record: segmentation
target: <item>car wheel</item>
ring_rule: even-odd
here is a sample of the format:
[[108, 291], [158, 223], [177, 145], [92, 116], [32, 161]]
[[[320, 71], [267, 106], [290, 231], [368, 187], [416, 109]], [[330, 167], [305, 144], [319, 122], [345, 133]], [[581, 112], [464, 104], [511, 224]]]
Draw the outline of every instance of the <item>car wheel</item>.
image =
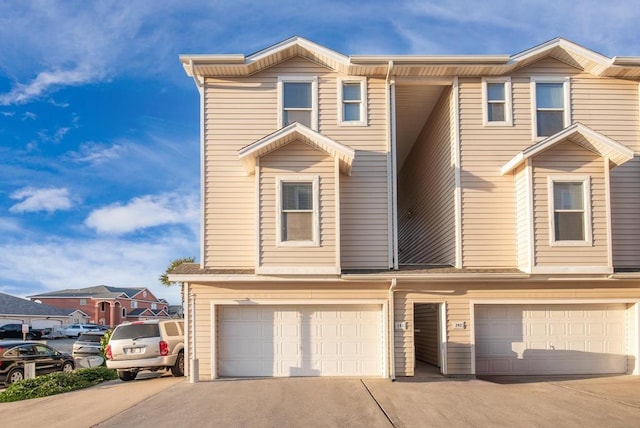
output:
[[7, 378], [7, 383], [12, 384], [12, 383], [20, 381], [24, 379], [24, 374], [22, 370], [20, 369], [13, 369], [9, 374]]
[[62, 372], [67, 373], [71, 373], [74, 369], [74, 365], [70, 362], [65, 362], [62, 367]]
[[171, 367], [171, 371], [172, 375], [176, 377], [180, 377], [184, 376], [184, 356], [183, 351], [180, 351], [177, 357], [175, 364]]
[[121, 380], [124, 381], [131, 381], [135, 379], [137, 375], [137, 372], [133, 371], [118, 371], [118, 375]]

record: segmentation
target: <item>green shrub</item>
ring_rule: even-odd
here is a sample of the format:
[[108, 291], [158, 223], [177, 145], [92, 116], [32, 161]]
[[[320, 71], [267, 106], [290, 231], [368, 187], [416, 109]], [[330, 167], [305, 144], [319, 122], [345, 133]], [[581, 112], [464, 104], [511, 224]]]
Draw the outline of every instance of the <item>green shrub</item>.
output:
[[100, 342], [100, 355], [104, 358], [103, 365], [106, 365], [106, 347], [108, 343], [113, 332], [114, 331], [110, 329], [105, 332], [105, 334], [101, 337]]
[[116, 371], [102, 367], [96, 367], [94, 368], [82, 369], [69, 373], [57, 372], [37, 377], [33, 379], [27, 379], [11, 384], [4, 392], [0, 393], [0, 402], [9, 402], [48, 396], [90, 387], [105, 381], [116, 379], [118, 378]]

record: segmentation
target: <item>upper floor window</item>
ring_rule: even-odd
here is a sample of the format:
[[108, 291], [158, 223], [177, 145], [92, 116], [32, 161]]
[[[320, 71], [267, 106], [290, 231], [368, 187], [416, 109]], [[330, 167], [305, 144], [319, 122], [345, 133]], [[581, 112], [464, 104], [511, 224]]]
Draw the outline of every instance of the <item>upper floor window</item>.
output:
[[278, 240], [277, 245], [312, 246], [317, 246], [319, 241], [319, 225], [318, 194], [319, 177], [301, 176], [293, 177], [277, 177], [276, 182]]
[[134, 300], [132, 300], [131, 303], [131, 308], [134, 309], [138, 307], [138, 302]]
[[533, 119], [534, 139], [548, 137], [555, 134], [570, 125], [570, 95], [569, 78], [545, 77], [537, 77], [531, 79], [532, 85], [532, 105], [534, 110]]
[[279, 127], [283, 127], [291, 124], [297, 122], [317, 131], [317, 78], [311, 77], [289, 76], [283, 76], [278, 78], [279, 94]]
[[549, 177], [550, 235], [552, 245], [588, 245], [592, 242], [590, 204], [590, 177], [583, 177], [567, 176], [565, 177]]
[[88, 305], [87, 304], [87, 300], [86, 298], [83, 298], [79, 299], [79, 305], [84, 306]]
[[152, 303], [151, 305], [151, 309], [155, 310], [157, 309], [157, 305], [156, 303]]
[[366, 126], [367, 122], [366, 112], [367, 96], [366, 79], [362, 78], [340, 78], [338, 81], [338, 99], [339, 125], [345, 125]]
[[483, 120], [485, 125], [500, 125], [504, 126], [512, 124], [512, 106], [511, 83], [510, 77], [504, 78], [483, 78], [482, 82], [483, 102]]

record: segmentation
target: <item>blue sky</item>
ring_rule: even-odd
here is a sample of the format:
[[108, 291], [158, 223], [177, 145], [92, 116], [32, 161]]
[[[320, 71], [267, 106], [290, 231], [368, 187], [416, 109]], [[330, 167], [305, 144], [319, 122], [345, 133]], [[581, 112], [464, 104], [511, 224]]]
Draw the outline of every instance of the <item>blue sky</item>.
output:
[[192, 80], [185, 75], [177, 58], [180, 53], [252, 53], [296, 34], [346, 54], [514, 54], [560, 35], [607, 56], [640, 56], [640, 9], [627, 1], [533, 1], [462, 0], [428, 1], [308, 1], [304, 0], [222, 1], [52, 1], [6, 0], [0, 3], [0, 292], [21, 296], [54, 290], [103, 284], [114, 286], [144, 286], [173, 303], [181, 301], [177, 289], [167, 289], [156, 280], [172, 258], [199, 255], [199, 97]]

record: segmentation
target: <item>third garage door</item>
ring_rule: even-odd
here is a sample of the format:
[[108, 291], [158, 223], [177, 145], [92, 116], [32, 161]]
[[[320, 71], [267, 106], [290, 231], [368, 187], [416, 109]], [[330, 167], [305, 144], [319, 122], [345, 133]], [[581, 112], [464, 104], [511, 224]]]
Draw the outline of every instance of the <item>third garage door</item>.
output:
[[582, 305], [475, 305], [476, 374], [512, 375], [585, 374], [625, 373], [627, 369], [626, 332], [626, 304], [586, 304]]
[[252, 306], [220, 306], [218, 318], [218, 357], [219, 376], [383, 376], [383, 337], [381, 305], [289, 305], [275, 306], [256, 305]]

